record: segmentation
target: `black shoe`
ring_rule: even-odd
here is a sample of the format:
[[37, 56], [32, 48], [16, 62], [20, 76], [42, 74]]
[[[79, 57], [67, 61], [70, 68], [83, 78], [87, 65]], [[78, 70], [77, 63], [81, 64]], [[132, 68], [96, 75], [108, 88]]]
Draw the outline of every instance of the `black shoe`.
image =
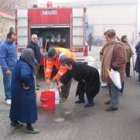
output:
[[38, 84], [35, 86], [40, 87], [40, 85]]
[[108, 101], [106, 101], [105, 104], [109, 105], [110, 104], [110, 100]]
[[11, 126], [18, 127], [22, 127], [24, 125], [20, 122], [16, 121], [12, 121], [10, 122]]
[[107, 112], [112, 111], [117, 111], [118, 109], [119, 108], [109, 107], [106, 109]]
[[31, 134], [36, 134], [40, 132], [38, 129], [32, 128], [34, 129], [26, 129], [25, 132]]
[[80, 100], [75, 101], [76, 104], [85, 103], [85, 100], [84, 100], [78, 99]]
[[91, 103], [89, 102], [85, 104], [86, 109], [87, 107], [91, 107], [95, 105], [94, 104], [92, 101]]

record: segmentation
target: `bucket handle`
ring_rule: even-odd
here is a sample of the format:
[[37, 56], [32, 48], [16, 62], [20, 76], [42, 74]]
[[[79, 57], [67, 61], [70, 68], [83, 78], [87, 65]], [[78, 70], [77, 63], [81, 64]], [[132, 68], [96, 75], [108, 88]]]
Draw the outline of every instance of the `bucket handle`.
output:
[[48, 101], [52, 99], [52, 97], [48, 99], [41, 99], [40, 97], [40, 101]]

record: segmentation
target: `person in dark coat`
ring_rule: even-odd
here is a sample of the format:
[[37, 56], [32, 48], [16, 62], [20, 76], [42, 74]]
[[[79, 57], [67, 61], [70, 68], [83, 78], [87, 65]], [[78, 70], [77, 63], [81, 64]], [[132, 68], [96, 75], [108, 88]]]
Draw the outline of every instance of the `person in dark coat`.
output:
[[123, 35], [121, 38], [121, 42], [123, 43], [126, 53], [127, 57], [126, 70], [125, 69], [126, 75], [126, 77], [131, 77], [130, 74], [130, 73], [131, 61], [130, 63], [132, 56], [133, 58], [133, 54], [134, 54], [132, 50], [130, 44], [129, 46], [128, 40], [126, 35]]
[[100, 89], [100, 80], [98, 70], [95, 68], [80, 62], [75, 62], [71, 59], [67, 59], [62, 62], [68, 70], [61, 79], [61, 84], [58, 85], [58, 88], [60, 88], [64, 85], [73, 77], [78, 83], [76, 94], [77, 95], [79, 96], [79, 100], [74, 103], [85, 103], [84, 94], [85, 92], [87, 97], [88, 103], [85, 104], [85, 107], [90, 107], [94, 105], [94, 101], [93, 100], [95, 96], [96, 96]]
[[38, 83], [37, 77], [38, 75], [38, 73], [40, 66], [41, 57], [43, 57], [43, 54], [41, 54], [40, 48], [38, 44], [38, 36], [35, 34], [34, 33], [31, 37], [31, 41], [28, 45], [27, 48], [31, 48], [34, 52], [35, 60], [36, 58], [37, 63], [34, 69], [35, 69], [36, 83], [37, 88], [36, 89], [38, 90], [40, 86]]
[[33, 49], [25, 49], [22, 53], [20, 57], [20, 58], [15, 65], [13, 72], [11, 87], [12, 105], [11, 103], [10, 115], [11, 125], [14, 126], [20, 126], [22, 122], [27, 124], [26, 128], [26, 132], [35, 134], [39, 132], [40, 131], [32, 127], [32, 124], [36, 122], [37, 118], [37, 110], [35, 96], [35, 90], [34, 71], [34, 52], [31, 50]]
[[137, 58], [136, 56], [135, 68], [134, 68], [137, 73], [139, 73], [138, 80], [139, 82], [140, 80], [140, 42], [138, 42], [135, 48], [136, 50]]
[[93, 37], [91, 32], [88, 37], [88, 39], [89, 51], [91, 51], [91, 47], [93, 43]]

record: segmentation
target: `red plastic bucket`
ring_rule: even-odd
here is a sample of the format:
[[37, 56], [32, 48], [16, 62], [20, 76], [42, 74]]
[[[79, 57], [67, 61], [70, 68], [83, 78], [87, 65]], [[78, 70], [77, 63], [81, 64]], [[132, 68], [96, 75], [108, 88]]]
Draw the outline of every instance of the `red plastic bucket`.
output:
[[43, 91], [45, 92], [41, 92], [41, 98], [42, 106], [43, 110], [46, 110], [55, 109], [55, 92], [53, 91]]

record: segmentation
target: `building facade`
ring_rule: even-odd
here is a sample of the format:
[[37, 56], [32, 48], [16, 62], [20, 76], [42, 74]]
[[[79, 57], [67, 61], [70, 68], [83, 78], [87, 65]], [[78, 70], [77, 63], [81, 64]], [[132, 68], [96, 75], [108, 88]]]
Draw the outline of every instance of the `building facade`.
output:
[[0, 11], [10, 14], [14, 15], [15, 13], [15, 8], [19, 7], [20, 9], [25, 8], [29, 7], [27, 6], [34, 3], [37, 3], [37, 0], [0, 0]]
[[[88, 41], [88, 36], [91, 32], [93, 34], [95, 45], [99, 45], [103, 44], [104, 38], [103, 40], [103, 35], [106, 30], [111, 28], [116, 30], [117, 35], [120, 39], [122, 35], [127, 35], [130, 43], [133, 44], [135, 44], [138, 36], [138, 24], [137, 26], [138, 11], [137, 4], [138, 6], [137, 0], [76, 0], [78, 1], [75, 0], [75, 2], [67, 3], [65, 5], [73, 6], [77, 5], [78, 6], [86, 6], [87, 8], [87, 18], [88, 26], [86, 34], [87, 39]], [[57, 5], [61, 5], [59, 4], [64, 2], [61, 2]], [[39, 2], [40, 4], [40, 1], [38, 0]]]
[[116, 30], [117, 35], [119, 38], [123, 35], [127, 35], [130, 43], [133, 44], [136, 42], [137, 38], [137, 2], [133, 0], [133, 1], [111, 1], [111, 0], [109, 1], [92, 2], [89, 4], [87, 4], [87, 10], [88, 20], [88, 24], [95, 39], [96, 40], [101, 40], [102, 41], [103, 34], [106, 30], [111, 28]]
[[15, 14], [15, 8], [19, 8], [18, 7], [22, 9], [23, 8], [27, 8], [30, 4], [37, 3], [37, 0], [0, 0], [0, 42], [4, 39], [9, 31], [10, 30], [14, 30], [15, 22], [14, 16]]
[[9, 31], [14, 30], [14, 16], [7, 14], [3, 12], [0, 12], [0, 42], [4, 39]]

